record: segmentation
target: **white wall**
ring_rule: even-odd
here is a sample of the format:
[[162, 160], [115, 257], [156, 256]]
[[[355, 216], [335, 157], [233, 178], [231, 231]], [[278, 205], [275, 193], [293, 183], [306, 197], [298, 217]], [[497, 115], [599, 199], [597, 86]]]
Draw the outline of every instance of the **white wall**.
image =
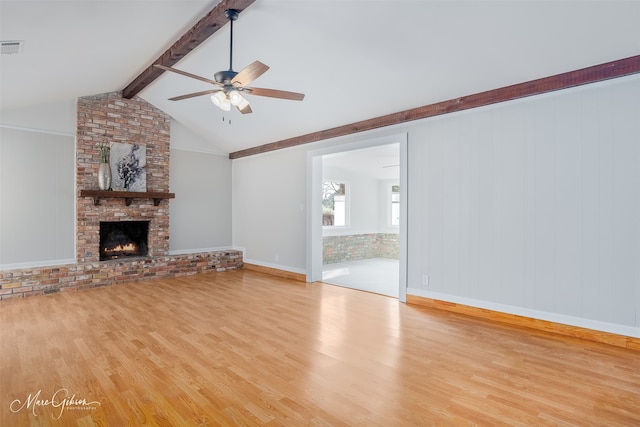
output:
[[75, 262], [75, 138], [71, 136], [0, 127], [0, 269], [8, 269]]
[[211, 141], [195, 133], [174, 119], [171, 119], [171, 149], [172, 149], [202, 153], [215, 154], [223, 156], [227, 156], [227, 153], [220, 149], [215, 145], [215, 141]]
[[233, 236], [233, 244], [235, 248], [245, 250], [245, 262], [280, 268], [289, 271], [304, 273], [306, 259], [305, 255], [306, 247], [306, 149], [298, 147], [234, 160], [232, 164]]
[[75, 262], [75, 150], [76, 100], [72, 99], [61, 103], [32, 106], [23, 109], [3, 110], [0, 114], [0, 269], [7, 269], [69, 263]]
[[232, 241], [231, 230], [231, 161], [225, 156], [172, 149], [170, 165], [170, 188], [177, 196], [170, 201], [170, 250], [171, 254], [211, 251], [231, 248]]
[[[640, 139], [640, 76], [635, 76], [428, 120], [415, 127], [409, 147], [409, 280], [411, 293], [582, 326], [640, 336]], [[428, 276], [428, 285], [423, 285], [423, 276]]]
[[172, 119], [171, 128], [170, 189], [177, 196], [170, 201], [170, 253], [177, 254], [211, 251], [231, 248], [232, 243], [231, 216], [231, 162], [226, 155], [217, 154], [219, 151], [215, 145], [192, 132], [176, 121]]
[[36, 105], [25, 108], [8, 110], [2, 110], [0, 113], [0, 125], [35, 131], [43, 131], [49, 133], [56, 133], [70, 135], [75, 135], [76, 129], [76, 110], [77, 100], [74, 98], [66, 101], [53, 104]]
[[[640, 75], [624, 78], [378, 130], [233, 161], [233, 245], [246, 248], [249, 260], [293, 271], [305, 272], [305, 205], [306, 178], [305, 159], [306, 151], [403, 132], [408, 132], [408, 251], [407, 256], [409, 293], [640, 337]], [[428, 285], [423, 286], [423, 276], [428, 276]]]

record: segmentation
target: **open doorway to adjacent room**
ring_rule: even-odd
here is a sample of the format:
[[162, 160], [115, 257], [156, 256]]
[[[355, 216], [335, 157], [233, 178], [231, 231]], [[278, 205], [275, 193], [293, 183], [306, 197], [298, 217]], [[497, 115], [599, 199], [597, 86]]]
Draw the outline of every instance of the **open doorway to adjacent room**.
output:
[[311, 154], [310, 161], [313, 203], [308, 204], [313, 211], [309, 218], [312, 223], [311, 258], [314, 262], [310, 270], [311, 281], [317, 281], [390, 296], [404, 300], [406, 292], [406, 263], [405, 259], [406, 223], [403, 219], [404, 208], [402, 196], [406, 190], [402, 188], [403, 175], [402, 142], [406, 140], [406, 134], [339, 148]]

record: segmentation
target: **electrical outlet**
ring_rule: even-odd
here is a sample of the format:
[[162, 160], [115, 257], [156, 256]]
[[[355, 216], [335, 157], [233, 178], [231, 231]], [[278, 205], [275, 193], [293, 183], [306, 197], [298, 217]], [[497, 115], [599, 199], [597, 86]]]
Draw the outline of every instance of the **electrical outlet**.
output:
[[423, 285], [428, 287], [429, 283], [429, 276], [427, 275], [423, 275], [422, 282], [424, 283], [422, 283]]

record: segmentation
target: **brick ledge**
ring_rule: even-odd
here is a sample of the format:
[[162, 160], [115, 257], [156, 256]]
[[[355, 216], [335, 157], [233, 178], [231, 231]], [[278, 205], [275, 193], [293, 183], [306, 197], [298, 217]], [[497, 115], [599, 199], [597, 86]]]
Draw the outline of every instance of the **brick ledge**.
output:
[[210, 252], [179, 255], [171, 255], [99, 262], [90, 262], [0, 271], [0, 300], [47, 294], [63, 291], [69, 291], [95, 287], [108, 286], [113, 284], [160, 278], [176, 277], [212, 271], [223, 271], [242, 267], [243, 263], [242, 252], [234, 250], [223, 250]]

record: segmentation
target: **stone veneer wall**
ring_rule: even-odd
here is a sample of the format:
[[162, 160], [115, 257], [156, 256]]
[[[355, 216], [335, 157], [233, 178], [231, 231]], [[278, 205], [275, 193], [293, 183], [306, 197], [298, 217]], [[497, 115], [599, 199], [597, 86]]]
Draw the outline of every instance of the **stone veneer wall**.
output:
[[368, 234], [351, 235], [335, 236], [327, 236], [323, 237], [323, 263], [328, 264], [374, 258], [382, 258], [399, 259], [399, 235], [391, 233], [372, 233]]
[[[169, 256], [169, 206], [170, 200], [164, 199], [155, 207], [152, 199], [133, 199], [130, 205], [126, 207], [124, 199], [101, 199], [99, 206], [94, 206], [92, 198], [79, 196], [82, 189], [97, 189], [97, 175], [100, 158], [98, 147], [99, 142], [116, 142], [136, 144], [146, 147], [147, 192], [169, 192], [170, 118], [140, 98], [124, 99], [119, 92], [78, 98], [77, 113], [76, 164], [77, 170], [76, 182], [77, 198], [76, 246], [77, 264], [51, 266], [0, 271], [0, 299], [4, 299], [52, 293], [62, 290], [72, 290], [154, 278], [174, 277], [210, 271], [219, 271], [240, 268], [243, 262], [241, 252], [232, 250], [173, 256]], [[149, 221], [149, 257], [99, 262], [99, 221], [134, 221]]]

